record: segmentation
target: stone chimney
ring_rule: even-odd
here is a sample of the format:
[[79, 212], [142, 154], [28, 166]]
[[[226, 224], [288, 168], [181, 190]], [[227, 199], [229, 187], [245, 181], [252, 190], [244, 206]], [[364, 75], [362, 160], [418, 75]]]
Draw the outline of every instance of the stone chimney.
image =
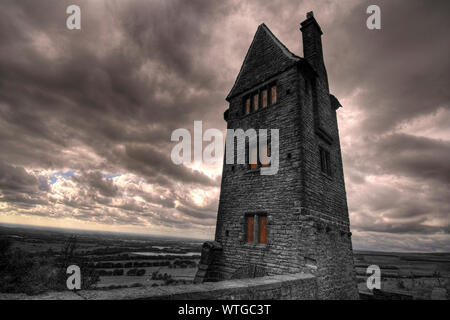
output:
[[301, 23], [300, 29], [302, 34], [304, 57], [311, 65], [318, 74], [319, 79], [323, 81], [324, 85], [328, 88], [328, 83], [327, 74], [324, 62], [321, 37], [323, 33], [320, 26], [315, 19], [312, 11], [307, 13], [307, 19]]

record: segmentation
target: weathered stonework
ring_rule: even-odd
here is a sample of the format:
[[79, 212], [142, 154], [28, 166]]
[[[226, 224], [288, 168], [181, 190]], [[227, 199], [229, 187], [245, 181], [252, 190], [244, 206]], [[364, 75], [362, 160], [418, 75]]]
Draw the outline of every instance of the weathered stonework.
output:
[[271, 276], [252, 279], [232, 280], [210, 283], [183, 285], [154, 287], [148, 286], [132, 288], [105, 290], [83, 290], [75, 293], [70, 291], [60, 292], [52, 292], [41, 295], [33, 296], [28, 296], [24, 294], [0, 294], [0, 300], [259, 300], [263, 299], [274, 300], [292, 300], [294, 299], [305, 300], [317, 299], [317, 284], [316, 279], [312, 274], [295, 274]]
[[[358, 298], [353, 261], [353, 256], [336, 111], [340, 106], [339, 101], [329, 92], [327, 76], [323, 58], [320, 27], [310, 12], [301, 27], [303, 38], [305, 59], [291, 53], [271, 32], [264, 24], [259, 26], [236, 81], [227, 99], [230, 108], [224, 113], [228, 129], [279, 129], [279, 172], [275, 175], [261, 176], [259, 170], [249, 170], [247, 165], [232, 165], [224, 164], [215, 238], [216, 246], [213, 256], [205, 251], [201, 261], [210, 261], [199, 270], [197, 282], [305, 272], [314, 274], [317, 278], [318, 290], [317, 298], [323, 299]], [[247, 95], [269, 83], [277, 83], [277, 103], [246, 115], [243, 111], [243, 101]], [[267, 244], [247, 243], [245, 225], [245, 214], [263, 214], [267, 216]], [[331, 174], [326, 174], [321, 170], [320, 147], [330, 152]]]

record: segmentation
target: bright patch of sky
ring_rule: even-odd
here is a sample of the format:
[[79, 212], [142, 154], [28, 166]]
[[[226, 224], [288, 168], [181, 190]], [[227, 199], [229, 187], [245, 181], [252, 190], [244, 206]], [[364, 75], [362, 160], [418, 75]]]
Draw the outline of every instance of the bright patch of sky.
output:
[[58, 177], [61, 177], [65, 179], [69, 179], [73, 176], [75, 175], [75, 171], [71, 170], [67, 170], [69, 171], [61, 172], [57, 172], [53, 174], [50, 178], [50, 184], [52, 185], [56, 183], [58, 179]]

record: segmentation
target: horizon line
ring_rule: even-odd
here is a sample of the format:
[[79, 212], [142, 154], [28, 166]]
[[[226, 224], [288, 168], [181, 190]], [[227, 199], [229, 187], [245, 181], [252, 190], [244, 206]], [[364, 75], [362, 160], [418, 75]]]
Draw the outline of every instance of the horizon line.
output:
[[[14, 223], [0, 222], [0, 226], [8, 227], [12, 228], [14, 227], [19, 228], [21, 227], [31, 229], [46, 229], [66, 231], [78, 231], [82, 232], [103, 233], [115, 234], [130, 235], [140, 236], [157, 237], [162, 237], [178, 239], [190, 240], [207, 241], [211, 241], [211, 239], [203, 238], [184, 237], [178, 236], [167, 235], [146, 233], [141, 233], [118, 231], [109, 231], [90, 229], [72, 228], [58, 227], [39, 225], [34, 225]], [[391, 251], [360, 249], [353, 249], [354, 251], [361, 252], [381, 253], [416, 254], [450, 254], [450, 251]]]
[[140, 236], [163, 237], [181, 239], [188, 239], [206, 241], [210, 240], [206, 238], [197, 238], [185, 236], [184, 237], [180, 236], [176, 236], [159, 234], [143, 233], [135, 232], [115, 231], [103, 230], [91, 229], [71, 228], [63, 227], [59, 227], [40, 225], [24, 224], [16, 223], [0, 222], [0, 226], [9, 227], [22, 227], [30, 229], [49, 229], [67, 231], [80, 231], [84, 232], [103, 233], [124, 234]]

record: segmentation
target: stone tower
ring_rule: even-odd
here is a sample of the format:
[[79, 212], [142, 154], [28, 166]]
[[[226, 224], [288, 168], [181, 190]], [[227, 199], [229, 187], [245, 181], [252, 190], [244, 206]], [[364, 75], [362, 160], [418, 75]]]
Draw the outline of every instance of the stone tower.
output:
[[291, 53], [272, 33], [265, 24], [261, 24], [258, 28], [233, 87], [226, 99], [230, 104], [224, 115], [228, 129], [279, 129], [279, 171], [274, 175], [260, 175], [261, 164], [224, 164], [218, 213], [215, 240], [204, 244], [200, 266], [195, 281], [199, 282], [301, 272], [311, 273], [316, 276], [320, 299], [358, 298], [353, 262], [353, 256], [336, 111], [341, 106], [337, 98], [330, 94], [321, 41], [322, 31], [311, 11], [301, 25], [304, 53], [304, 59]]

